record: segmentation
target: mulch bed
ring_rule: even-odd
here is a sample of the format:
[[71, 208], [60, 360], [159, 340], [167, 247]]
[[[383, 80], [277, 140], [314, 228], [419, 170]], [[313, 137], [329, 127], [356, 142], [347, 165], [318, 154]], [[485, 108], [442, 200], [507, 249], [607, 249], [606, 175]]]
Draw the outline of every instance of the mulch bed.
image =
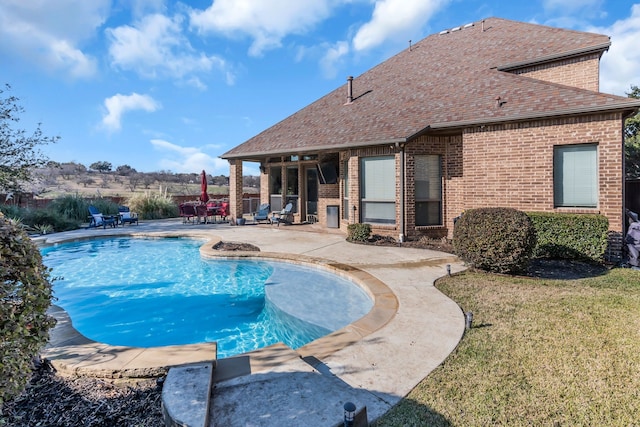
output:
[[46, 362], [38, 364], [24, 393], [11, 401], [6, 402], [0, 413], [0, 425], [19, 427], [44, 426], [59, 427], [77, 426], [96, 427], [129, 426], [164, 426], [161, 406], [161, 387], [156, 379], [143, 380], [126, 384], [117, 384], [113, 381], [86, 377], [67, 377], [56, 374], [52, 366]]
[[228, 242], [221, 241], [216, 244], [212, 247], [214, 250], [227, 251], [261, 251], [258, 247], [254, 245], [246, 243]]

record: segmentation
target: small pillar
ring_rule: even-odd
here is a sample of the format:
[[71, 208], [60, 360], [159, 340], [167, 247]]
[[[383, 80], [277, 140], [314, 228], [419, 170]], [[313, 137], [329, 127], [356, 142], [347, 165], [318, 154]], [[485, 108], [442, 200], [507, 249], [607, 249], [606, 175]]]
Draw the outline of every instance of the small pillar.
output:
[[243, 168], [241, 160], [229, 160], [230, 166], [229, 193], [230, 215], [230, 220], [235, 223], [235, 218], [243, 218]]

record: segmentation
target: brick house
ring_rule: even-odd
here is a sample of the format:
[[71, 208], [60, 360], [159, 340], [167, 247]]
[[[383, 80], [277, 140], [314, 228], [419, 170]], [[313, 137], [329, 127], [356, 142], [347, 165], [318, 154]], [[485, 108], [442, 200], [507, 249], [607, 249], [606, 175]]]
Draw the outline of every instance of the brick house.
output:
[[492, 18], [431, 35], [340, 87], [221, 156], [230, 162], [230, 194], [232, 215], [241, 216], [242, 161], [260, 162], [261, 201], [277, 211], [290, 201], [294, 204], [295, 221], [318, 221], [320, 225], [345, 229], [348, 224], [362, 222], [371, 224], [374, 233], [405, 239], [428, 235], [435, 237], [452, 236], [454, 218], [466, 209], [493, 206], [513, 207], [525, 211], [600, 213], [608, 217], [613, 236], [623, 231], [623, 120], [640, 107], [640, 100], [599, 93], [599, 60], [611, 44], [608, 36]]

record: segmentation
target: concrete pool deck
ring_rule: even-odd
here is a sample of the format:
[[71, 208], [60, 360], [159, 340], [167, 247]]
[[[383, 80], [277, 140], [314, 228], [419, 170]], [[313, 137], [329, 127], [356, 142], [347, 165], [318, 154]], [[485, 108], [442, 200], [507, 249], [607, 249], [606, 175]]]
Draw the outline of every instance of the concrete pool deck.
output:
[[[447, 274], [446, 265], [455, 273], [465, 267], [451, 254], [420, 249], [359, 245], [346, 242], [344, 234], [310, 225], [277, 227], [266, 225], [231, 226], [227, 224], [184, 224], [179, 220], [143, 221], [138, 225], [115, 228], [81, 230], [45, 236], [35, 239], [44, 245], [73, 240], [118, 235], [171, 236], [176, 235], [250, 243], [259, 247], [264, 256], [314, 263], [325, 268], [339, 268], [343, 274], [353, 275], [376, 296], [373, 314], [295, 351], [283, 345], [277, 345], [236, 357], [219, 360], [213, 373], [214, 387], [209, 404], [211, 426], [276, 426], [287, 422], [292, 425], [331, 426], [341, 423], [344, 403], [351, 400], [359, 409], [365, 407], [369, 422], [377, 419], [405, 396], [455, 349], [464, 332], [464, 317], [460, 307], [433, 287], [434, 280]], [[183, 364], [215, 360], [214, 347], [194, 348], [164, 348], [165, 354], [152, 349], [110, 348], [82, 337], [73, 337], [57, 328], [52, 333], [52, 341], [43, 355], [66, 371], [89, 374], [91, 368], [117, 376], [122, 369], [135, 373], [149, 369], [154, 363], [166, 366], [180, 359]]]

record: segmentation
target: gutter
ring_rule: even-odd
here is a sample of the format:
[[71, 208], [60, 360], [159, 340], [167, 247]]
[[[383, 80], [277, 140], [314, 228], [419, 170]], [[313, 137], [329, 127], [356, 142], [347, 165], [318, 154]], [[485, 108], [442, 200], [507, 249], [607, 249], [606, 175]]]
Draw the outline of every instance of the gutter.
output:
[[392, 139], [356, 142], [345, 145], [325, 144], [311, 147], [307, 147], [300, 149], [288, 149], [285, 151], [279, 151], [273, 150], [265, 151], [247, 152], [235, 154], [230, 154], [226, 153], [220, 156], [221, 159], [245, 159], [253, 156], [258, 157], [275, 156], [279, 155], [296, 154], [313, 153], [319, 151], [342, 150], [361, 147], [383, 145], [393, 145], [406, 143], [408, 139], [406, 138], [394, 138]]
[[555, 61], [565, 59], [581, 56], [591, 53], [600, 53], [600, 55], [609, 49], [611, 41], [597, 45], [568, 51], [561, 53], [557, 53], [536, 58], [536, 59], [510, 63], [497, 67], [497, 70], [502, 71], [508, 71]]
[[616, 111], [633, 110], [640, 108], [640, 99], [635, 102], [620, 102], [604, 106], [581, 107], [550, 111], [551, 112], [542, 112], [528, 113], [499, 118], [495, 117], [479, 119], [473, 119], [450, 122], [434, 123], [407, 139], [410, 139], [421, 134], [425, 133], [429, 130], [446, 129], [460, 127], [468, 127], [480, 125], [496, 124], [508, 122], [524, 121], [528, 120], [537, 119], [554, 118], [560, 116], [577, 115], [581, 115], [593, 113], [600, 113]]

